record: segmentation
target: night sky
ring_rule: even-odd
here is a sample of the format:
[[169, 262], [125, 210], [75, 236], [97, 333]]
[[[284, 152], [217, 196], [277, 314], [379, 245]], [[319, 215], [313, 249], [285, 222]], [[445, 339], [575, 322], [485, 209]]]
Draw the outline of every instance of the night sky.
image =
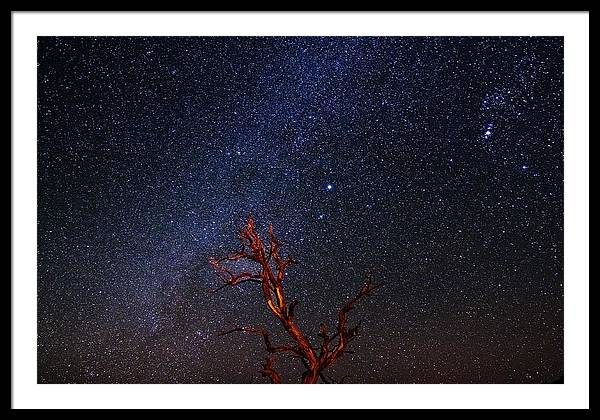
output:
[[[351, 351], [325, 374], [352, 383], [550, 383], [563, 375], [563, 38], [529, 37], [243, 37], [145, 38], [39, 37], [38, 42], [38, 383], [267, 383], [259, 371], [267, 353], [260, 337], [248, 334], [216, 335], [237, 326], [267, 327], [275, 344], [289, 344], [284, 331], [265, 306], [259, 285], [251, 283], [211, 293], [221, 283], [207, 259], [238, 249], [237, 231], [251, 213], [263, 235], [269, 222], [299, 264], [290, 267], [284, 286], [289, 300], [300, 299], [295, 317], [317, 346], [319, 322], [326, 321], [334, 328], [337, 310], [358, 290], [368, 272], [388, 284], [350, 313], [350, 324], [362, 319], [361, 335], [350, 344]], [[302, 364], [283, 355], [274, 364], [285, 382], [299, 382]]]

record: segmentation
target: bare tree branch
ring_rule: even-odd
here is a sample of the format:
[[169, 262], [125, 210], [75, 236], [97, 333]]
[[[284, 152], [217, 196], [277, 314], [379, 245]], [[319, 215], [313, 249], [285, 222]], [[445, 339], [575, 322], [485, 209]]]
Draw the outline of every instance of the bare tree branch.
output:
[[[239, 232], [239, 239], [242, 245], [241, 250], [219, 259], [210, 258], [209, 262], [217, 271], [223, 283], [216, 291], [228, 286], [233, 286], [248, 282], [260, 284], [267, 308], [279, 321], [295, 345], [273, 346], [267, 332], [263, 329], [239, 327], [220, 334], [220, 336], [235, 332], [243, 332], [261, 335], [269, 353], [288, 353], [300, 359], [306, 370], [302, 376], [302, 383], [317, 383], [319, 379], [326, 383], [332, 383], [323, 375], [323, 370], [335, 363], [344, 353], [350, 353], [346, 349], [349, 342], [358, 335], [360, 323], [351, 328], [347, 327], [348, 313], [352, 311], [359, 300], [370, 295], [384, 284], [374, 284], [370, 273], [356, 296], [344, 305], [338, 312], [338, 320], [336, 332], [330, 335], [326, 324], [321, 323], [318, 335], [322, 341], [319, 350], [313, 348], [309, 340], [294, 321], [294, 311], [298, 303], [297, 299], [287, 303], [283, 287], [283, 281], [288, 268], [297, 261], [290, 256], [284, 257], [280, 253], [282, 242], [275, 236], [273, 226], [269, 225], [267, 246], [263, 243], [255, 229], [254, 219], [249, 217], [247, 223]], [[236, 273], [227, 267], [224, 263], [235, 263], [243, 260], [255, 263], [257, 269], [251, 273], [247, 271]], [[273, 358], [267, 358], [262, 371], [262, 375], [269, 378], [272, 383], [281, 383], [281, 376], [273, 369]], [[336, 338], [337, 342], [331, 350], [330, 347]]]
[[269, 353], [275, 353], [290, 352], [300, 356], [302, 356], [302, 354], [298, 349], [291, 346], [272, 346], [270, 338], [266, 330], [262, 329], [242, 327], [238, 327], [219, 334], [217, 336], [222, 336], [227, 335], [234, 332], [242, 332], [256, 334], [262, 336], [265, 343], [266, 348]]
[[354, 338], [358, 334], [358, 330], [360, 326], [360, 322], [355, 326], [348, 330], [346, 325], [348, 317], [348, 313], [354, 309], [356, 304], [363, 298], [369, 296], [377, 289], [383, 286], [383, 283], [375, 284], [372, 279], [372, 274], [368, 273], [366, 282], [359, 291], [357, 295], [345, 304], [338, 312], [338, 323], [336, 337], [338, 338], [338, 342], [327, 358], [325, 363], [328, 366], [334, 363], [338, 358], [342, 356], [345, 351], [348, 342]]
[[266, 364], [263, 364], [262, 376], [264, 377], [268, 377], [272, 383], [276, 384], [280, 384], [281, 382], [281, 378], [279, 374], [273, 367], [273, 359], [271, 358], [266, 358], [265, 363]]

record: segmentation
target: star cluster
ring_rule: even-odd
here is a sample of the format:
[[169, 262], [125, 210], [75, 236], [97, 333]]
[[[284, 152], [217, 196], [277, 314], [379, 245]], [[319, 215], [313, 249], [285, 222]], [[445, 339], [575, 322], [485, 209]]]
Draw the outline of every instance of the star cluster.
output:
[[[258, 373], [265, 354], [264, 344], [257, 336], [216, 334], [236, 326], [265, 326], [278, 344], [287, 340], [251, 283], [210, 293], [220, 284], [207, 259], [237, 249], [236, 231], [251, 213], [264, 233], [269, 222], [299, 262], [286, 275], [286, 293], [301, 302], [296, 311], [300, 326], [315, 340], [320, 321], [335, 325], [336, 310], [355, 294], [368, 271], [387, 285], [351, 312], [352, 321], [362, 320], [361, 334], [328, 375], [357, 383], [548, 383], [563, 375], [563, 41], [558, 37], [39, 37], [38, 42], [38, 382], [43, 383], [244, 383], [265, 381]], [[285, 380], [299, 379], [301, 364], [281, 357], [275, 364]]]

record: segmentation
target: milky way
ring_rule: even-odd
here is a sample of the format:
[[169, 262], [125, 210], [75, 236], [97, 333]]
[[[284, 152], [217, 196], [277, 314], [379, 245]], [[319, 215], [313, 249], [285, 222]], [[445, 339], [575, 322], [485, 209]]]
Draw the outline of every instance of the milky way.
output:
[[[260, 287], [252, 283], [211, 293], [220, 284], [207, 259], [237, 249], [236, 231], [251, 213], [263, 234], [269, 222], [299, 262], [286, 275], [286, 294], [301, 301], [296, 311], [299, 326], [316, 341], [320, 321], [335, 325], [336, 310], [357, 291], [368, 271], [387, 285], [351, 312], [351, 321], [362, 320], [361, 335], [354, 340], [348, 353], [326, 374], [354, 383], [548, 383], [561, 378], [563, 367], [563, 38], [517, 37], [496, 38], [278, 37], [139, 38], [43, 37], [38, 39], [38, 382], [47, 383], [263, 383], [259, 367], [266, 354], [263, 341], [253, 335], [216, 335], [235, 326], [265, 326], [276, 344], [286, 343], [286, 336], [261, 299]], [[285, 381], [299, 381], [302, 364], [281, 356], [275, 364]]]

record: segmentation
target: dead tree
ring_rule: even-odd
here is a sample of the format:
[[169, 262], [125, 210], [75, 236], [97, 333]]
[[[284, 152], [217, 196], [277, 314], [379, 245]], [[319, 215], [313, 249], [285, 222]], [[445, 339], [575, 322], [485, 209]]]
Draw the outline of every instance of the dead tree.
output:
[[[283, 258], [280, 253], [281, 242], [274, 236], [272, 224], [269, 228], [269, 240], [266, 246], [256, 232], [254, 220], [250, 217], [238, 234], [242, 247], [240, 251], [218, 259], [214, 258], [209, 259], [212, 266], [217, 270], [224, 284], [215, 290], [248, 282], [256, 283], [261, 286], [265, 303], [268, 309], [279, 321], [293, 342], [293, 345], [274, 346], [271, 342], [269, 335], [264, 329], [244, 327], [239, 327], [219, 334], [224, 335], [235, 332], [252, 333], [263, 337], [268, 354], [286, 353], [301, 360], [306, 370], [302, 376], [302, 383], [317, 383], [319, 379], [326, 383], [332, 382], [324, 376], [323, 371], [334, 364], [344, 353], [350, 353], [346, 347], [358, 334], [360, 323], [350, 328], [347, 326], [349, 312], [353, 310], [357, 302], [364, 297], [371, 295], [373, 291], [382, 286], [382, 283], [375, 284], [372, 280], [372, 275], [368, 275], [365, 284], [361, 287], [356, 296], [347, 302], [338, 312], [336, 332], [330, 333], [326, 324], [321, 322], [318, 335], [321, 341], [319, 348], [314, 348], [307, 337], [296, 324], [294, 310], [298, 304], [297, 300], [287, 301], [284, 293], [283, 284], [284, 276], [288, 267], [296, 262], [291, 256]], [[261, 374], [273, 383], [281, 383], [281, 377], [274, 367], [274, 358], [270, 356], [266, 358]], [[252, 262], [257, 266], [254, 271], [233, 272], [229, 265], [243, 260]]]

